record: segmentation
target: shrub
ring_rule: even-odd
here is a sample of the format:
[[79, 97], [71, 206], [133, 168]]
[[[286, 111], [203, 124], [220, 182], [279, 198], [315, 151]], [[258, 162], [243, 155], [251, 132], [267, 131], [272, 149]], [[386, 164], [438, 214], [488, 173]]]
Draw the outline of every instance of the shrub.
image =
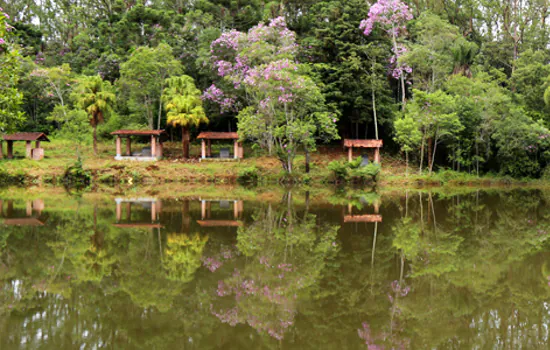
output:
[[63, 181], [66, 185], [80, 187], [89, 185], [91, 182], [91, 175], [90, 171], [84, 169], [81, 159], [78, 159], [76, 162], [66, 168], [63, 178]]
[[257, 183], [259, 179], [259, 169], [255, 166], [249, 166], [251, 167], [244, 168], [239, 171], [237, 181], [240, 183]]
[[358, 157], [351, 162], [344, 161], [334, 161], [329, 163], [328, 167], [332, 172], [335, 178], [336, 182], [368, 183], [373, 182], [377, 182], [380, 170], [380, 166], [378, 164], [370, 163], [365, 166], [361, 166], [362, 158]]

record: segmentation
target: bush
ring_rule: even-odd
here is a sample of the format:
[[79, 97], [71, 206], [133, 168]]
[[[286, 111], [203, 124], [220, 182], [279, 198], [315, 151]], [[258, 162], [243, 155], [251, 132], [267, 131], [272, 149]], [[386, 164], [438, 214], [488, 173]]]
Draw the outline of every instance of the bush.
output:
[[83, 165], [81, 159], [78, 159], [75, 163], [67, 167], [63, 177], [63, 181], [65, 185], [78, 187], [90, 185], [91, 181], [91, 173], [83, 168]]
[[250, 167], [244, 168], [239, 171], [237, 181], [240, 183], [257, 183], [259, 179], [259, 170], [256, 166], [252, 166]]
[[361, 166], [362, 158], [358, 157], [351, 162], [344, 161], [334, 161], [329, 163], [328, 167], [332, 172], [336, 182], [368, 183], [377, 182], [380, 171], [380, 167], [378, 164], [370, 163], [365, 166]]

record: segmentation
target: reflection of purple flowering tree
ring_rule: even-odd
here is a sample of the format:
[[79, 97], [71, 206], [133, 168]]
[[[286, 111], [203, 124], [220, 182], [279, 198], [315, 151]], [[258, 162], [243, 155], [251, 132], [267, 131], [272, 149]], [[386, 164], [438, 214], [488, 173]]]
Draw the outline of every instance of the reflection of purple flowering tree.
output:
[[393, 55], [389, 61], [393, 66], [391, 74], [395, 78], [400, 80], [402, 92], [402, 104], [405, 105], [406, 98], [405, 79], [405, 75], [412, 72], [412, 68], [407, 65], [399, 62], [399, 59], [406, 50], [406, 48], [396, 40], [406, 31], [406, 22], [411, 20], [413, 16], [408, 6], [399, 0], [379, 0], [369, 10], [368, 18], [362, 21], [360, 27], [366, 36], [370, 35], [376, 23], [382, 26], [386, 32], [392, 38], [392, 47]]
[[284, 335], [295, 322], [297, 300], [302, 293], [319, 281], [327, 260], [339, 250], [333, 243], [337, 232], [337, 227], [319, 227], [313, 215], [297, 216], [291, 208], [281, 207], [281, 210], [275, 210], [270, 206], [258, 211], [253, 224], [239, 229], [237, 248], [244, 258], [244, 266], [239, 261], [235, 261], [235, 268], [230, 276], [219, 280], [215, 292], [216, 298], [211, 307], [211, 312], [222, 322], [234, 326], [238, 324], [247, 324], [262, 334], [266, 334], [278, 340], [283, 339]]

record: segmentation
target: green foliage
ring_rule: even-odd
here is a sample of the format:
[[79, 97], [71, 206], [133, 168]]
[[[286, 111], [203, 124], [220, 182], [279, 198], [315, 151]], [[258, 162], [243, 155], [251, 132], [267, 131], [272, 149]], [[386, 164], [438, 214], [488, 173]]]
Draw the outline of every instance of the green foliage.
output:
[[89, 170], [84, 169], [81, 159], [78, 159], [75, 163], [66, 168], [63, 178], [63, 181], [65, 185], [72, 187], [83, 187], [88, 186], [91, 182], [92, 176]]
[[333, 161], [328, 164], [328, 169], [332, 172], [336, 182], [347, 182], [359, 184], [373, 184], [377, 182], [380, 171], [380, 165], [371, 162], [365, 166], [361, 166], [362, 161], [362, 157], [358, 157], [350, 162], [345, 160], [339, 161]]
[[251, 166], [249, 167], [243, 168], [239, 170], [238, 179], [237, 179], [239, 183], [246, 184], [254, 184], [258, 182], [260, 176], [259, 171], [259, 169], [255, 166]]

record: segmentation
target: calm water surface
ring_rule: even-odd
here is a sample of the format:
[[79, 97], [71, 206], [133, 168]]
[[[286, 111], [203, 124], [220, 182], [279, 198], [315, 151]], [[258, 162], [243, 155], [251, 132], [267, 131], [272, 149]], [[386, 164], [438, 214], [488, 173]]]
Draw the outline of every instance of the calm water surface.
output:
[[321, 193], [279, 190], [273, 193], [225, 190], [180, 197], [172, 193], [88, 194], [82, 196], [5, 190], [0, 200], [0, 349], [406, 349], [548, 349], [550, 316], [550, 194], [537, 191], [471, 191], [455, 194], [426, 191], [404, 191], [382, 195], [358, 191], [325, 191]]

